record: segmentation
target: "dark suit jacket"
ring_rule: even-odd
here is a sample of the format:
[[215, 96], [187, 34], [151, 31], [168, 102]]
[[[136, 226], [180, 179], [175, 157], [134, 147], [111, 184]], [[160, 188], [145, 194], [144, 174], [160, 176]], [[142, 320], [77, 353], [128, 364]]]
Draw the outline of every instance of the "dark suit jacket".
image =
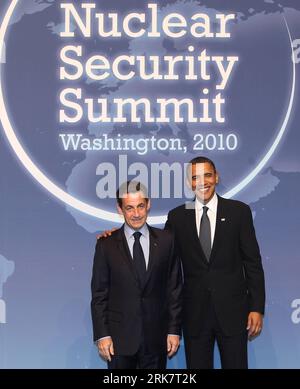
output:
[[259, 249], [255, 234], [251, 211], [247, 205], [241, 202], [222, 198], [218, 196], [218, 204], [215, 235], [209, 264], [202, 250], [197, 234], [194, 205], [188, 209], [183, 205], [170, 211], [166, 225], [166, 229], [171, 229], [175, 234], [175, 239], [179, 255], [182, 261], [184, 282], [183, 297], [183, 327], [185, 336], [197, 336], [205, 319], [206, 312], [209, 302], [213, 303], [221, 328], [225, 335], [233, 335], [245, 331], [247, 323], [247, 316], [250, 311], [264, 313], [265, 294], [264, 281], [264, 276]]
[[172, 232], [157, 229], [148, 226], [150, 234], [149, 261], [147, 272], [147, 278], [144, 288], [140, 287], [128, 246], [124, 233], [124, 227], [112, 233], [110, 237], [98, 240], [94, 260], [93, 273], [91, 286], [92, 290], [92, 297], [91, 306], [94, 336], [95, 341], [102, 337], [111, 336], [113, 341], [115, 354], [120, 355], [132, 355], [137, 352], [143, 336], [147, 351], [157, 354], [166, 352], [166, 342], [168, 334], [181, 334], [181, 305], [182, 279], [179, 259], [174, 256], [174, 240]]

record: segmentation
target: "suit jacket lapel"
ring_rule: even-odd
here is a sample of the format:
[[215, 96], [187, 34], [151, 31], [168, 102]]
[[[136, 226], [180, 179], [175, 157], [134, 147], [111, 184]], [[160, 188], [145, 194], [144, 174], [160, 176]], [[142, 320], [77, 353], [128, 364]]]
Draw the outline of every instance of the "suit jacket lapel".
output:
[[148, 225], [147, 225], [149, 232], [149, 260], [147, 270], [146, 281], [144, 287], [147, 284], [150, 278], [153, 267], [154, 264], [158, 257], [157, 253], [158, 245], [158, 239], [156, 234], [153, 228]]
[[221, 240], [224, 235], [222, 232], [223, 223], [224, 223], [226, 219], [225, 216], [225, 212], [224, 203], [223, 199], [219, 196], [218, 197], [218, 202], [216, 220], [216, 225], [214, 239], [210, 258], [210, 262], [212, 262], [213, 261], [217, 250], [221, 243]]

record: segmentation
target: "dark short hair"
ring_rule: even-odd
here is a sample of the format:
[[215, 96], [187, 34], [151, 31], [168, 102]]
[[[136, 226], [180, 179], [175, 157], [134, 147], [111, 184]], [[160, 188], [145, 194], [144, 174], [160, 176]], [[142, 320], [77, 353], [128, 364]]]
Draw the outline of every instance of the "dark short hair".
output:
[[[188, 170], [190, 166], [191, 166], [202, 163], [208, 163], [213, 167], [215, 174], [216, 172], [216, 168], [214, 162], [210, 159], [206, 157], [202, 156], [198, 156], [189, 161], [187, 169]], [[188, 174], [188, 171], [187, 172]]]
[[116, 196], [118, 204], [121, 209], [122, 205], [122, 199], [125, 195], [129, 193], [133, 193], [142, 192], [147, 203], [149, 199], [147, 188], [140, 182], [138, 181], [130, 180], [121, 184], [116, 193]]

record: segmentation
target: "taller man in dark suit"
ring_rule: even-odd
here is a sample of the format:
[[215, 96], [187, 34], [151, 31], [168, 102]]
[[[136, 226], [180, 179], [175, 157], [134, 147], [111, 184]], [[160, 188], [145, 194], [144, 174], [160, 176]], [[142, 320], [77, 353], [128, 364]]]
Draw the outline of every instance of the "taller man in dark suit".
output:
[[250, 208], [242, 202], [222, 198], [215, 193], [215, 188], [218, 182], [218, 174], [212, 161], [204, 157], [199, 157], [190, 161], [188, 168], [188, 177], [189, 183], [196, 196], [195, 201], [190, 204], [186, 204], [174, 209], [169, 212], [166, 227], [174, 232], [180, 258], [182, 262], [184, 278], [183, 301], [183, 330], [187, 363], [187, 368], [213, 368], [213, 352], [216, 341], [220, 351], [222, 368], [247, 368], [247, 340], [258, 335], [262, 329], [265, 299], [264, 276], [259, 248], [256, 238]]
[[100, 354], [108, 361], [108, 368], [113, 369], [147, 368], [156, 369], [164, 369], [166, 365], [166, 356], [172, 356], [178, 349], [181, 330], [181, 296], [182, 284], [179, 259], [174, 255], [174, 243], [173, 234], [169, 231], [165, 231], [150, 227], [146, 223], [150, 202], [146, 194], [146, 189], [139, 183], [133, 181], [123, 184], [117, 193], [118, 208], [120, 213], [124, 216], [125, 222], [122, 228], [114, 232], [106, 239], [98, 239], [94, 260], [92, 283], [92, 300], [91, 304], [94, 338], [97, 343]]

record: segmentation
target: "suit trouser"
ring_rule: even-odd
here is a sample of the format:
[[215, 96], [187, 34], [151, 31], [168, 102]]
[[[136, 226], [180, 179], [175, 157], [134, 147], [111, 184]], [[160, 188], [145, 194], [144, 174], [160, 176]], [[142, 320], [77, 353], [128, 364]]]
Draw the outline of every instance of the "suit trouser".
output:
[[247, 347], [248, 337], [247, 330], [241, 333], [236, 334], [232, 336], [226, 336], [223, 334], [216, 315], [212, 302], [210, 302], [208, 307], [207, 314], [203, 319], [203, 327], [198, 337], [184, 337], [187, 368], [192, 369], [213, 369], [214, 351], [215, 341], [217, 344], [220, 352], [221, 364], [223, 369], [248, 369]]
[[108, 369], [166, 369], [166, 354], [154, 354], [150, 353], [146, 350], [143, 341], [136, 354], [128, 356], [124, 355], [116, 355], [112, 356], [111, 362], [108, 361]]

